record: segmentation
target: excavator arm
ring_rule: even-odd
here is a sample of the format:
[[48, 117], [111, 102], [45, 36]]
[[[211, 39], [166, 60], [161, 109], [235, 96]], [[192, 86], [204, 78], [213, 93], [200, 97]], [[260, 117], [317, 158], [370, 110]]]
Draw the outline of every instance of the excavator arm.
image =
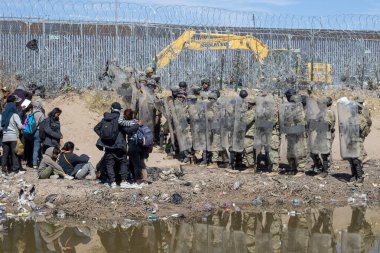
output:
[[243, 36], [230, 34], [219, 34], [199, 33], [189, 30], [180, 35], [177, 39], [158, 53], [155, 60], [157, 68], [163, 68], [170, 63], [171, 60], [176, 58], [184, 49], [195, 50], [225, 50], [229, 49], [234, 50], [249, 50], [254, 52], [258, 60], [262, 62], [268, 57], [268, 49], [265, 44], [255, 37], [250, 35]]

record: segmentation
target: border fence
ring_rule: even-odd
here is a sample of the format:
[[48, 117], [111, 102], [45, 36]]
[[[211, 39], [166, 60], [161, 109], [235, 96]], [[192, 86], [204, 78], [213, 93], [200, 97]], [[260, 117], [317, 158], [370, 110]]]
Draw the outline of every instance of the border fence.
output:
[[[319, 83], [324, 87], [328, 85], [356, 85], [371, 84], [377, 86], [380, 81], [380, 16], [360, 15], [346, 15], [319, 17], [308, 17], [231, 11], [220, 9], [201, 7], [171, 6], [147, 6], [116, 1], [107, 3], [75, 1], [11, 1], [7, 0], [0, 3], [0, 70], [6, 75], [20, 73], [30, 82], [49, 87], [57, 87], [65, 80], [75, 86], [100, 88], [109, 84], [102, 78], [107, 62], [113, 61], [121, 67], [130, 66], [140, 71], [149, 66], [156, 66], [154, 59], [164, 49], [175, 42], [187, 31], [194, 31], [197, 35], [177, 44], [181, 49], [170, 48], [165, 56], [170, 59], [170, 63], [156, 71], [161, 77], [161, 84], [166, 87], [174, 86], [183, 80], [195, 85], [204, 77], [210, 78], [212, 85], [234, 86], [239, 85], [256, 88], [315, 83]], [[261, 61], [256, 48], [245, 49], [230, 48], [234, 36], [247, 36], [262, 42], [269, 53]], [[192, 42], [202, 41], [204, 48], [197, 50], [191, 49]], [[226, 40], [222, 40], [219, 36], [225, 36]]]

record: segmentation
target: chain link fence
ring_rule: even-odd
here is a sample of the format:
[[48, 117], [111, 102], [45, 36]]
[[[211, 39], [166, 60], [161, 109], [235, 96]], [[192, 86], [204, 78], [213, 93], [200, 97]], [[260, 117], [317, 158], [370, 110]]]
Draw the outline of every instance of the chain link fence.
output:
[[[138, 70], [157, 65], [154, 61], [155, 56], [162, 56], [171, 62], [161, 68], [157, 68], [157, 74], [161, 76], [161, 82], [164, 87], [176, 86], [178, 82], [184, 80], [191, 84], [199, 84], [201, 78], [210, 78], [212, 85], [231, 86], [241, 85], [252, 88], [269, 88], [318, 83], [321, 87], [349, 85], [378, 85], [380, 78], [380, 16], [360, 15], [347, 15], [316, 17], [308, 17], [232, 11], [202, 7], [170, 6], [147, 6], [116, 1], [112, 2], [76, 1], [7, 1], [0, 2], [0, 70], [7, 75], [22, 73], [28, 81], [49, 87], [58, 87], [64, 82], [81, 87], [95, 87], [99, 88], [109, 85], [103, 76], [107, 62], [114, 62], [121, 67], [131, 66]], [[254, 47], [230, 48], [236, 36], [247, 36], [249, 44], [255, 40], [262, 42], [268, 54], [260, 57], [260, 52]], [[184, 40], [179, 40], [180, 36], [189, 31], [194, 31], [195, 35]], [[197, 43], [201, 43], [201, 49], [193, 50]], [[166, 54], [162, 52], [168, 46]]]

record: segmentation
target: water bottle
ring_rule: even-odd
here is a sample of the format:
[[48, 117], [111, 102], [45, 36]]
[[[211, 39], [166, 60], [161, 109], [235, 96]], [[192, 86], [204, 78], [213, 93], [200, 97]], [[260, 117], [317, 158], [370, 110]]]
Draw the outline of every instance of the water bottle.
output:
[[294, 206], [298, 206], [300, 203], [301, 202], [297, 199], [292, 199], [292, 205]]
[[157, 217], [155, 216], [148, 216], [148, 220], [151, 221], [157, 221]]
[[131, 198], [132, 205], [135, 206], [137, 201], [137, 194], [136, 193], [132, 193]]

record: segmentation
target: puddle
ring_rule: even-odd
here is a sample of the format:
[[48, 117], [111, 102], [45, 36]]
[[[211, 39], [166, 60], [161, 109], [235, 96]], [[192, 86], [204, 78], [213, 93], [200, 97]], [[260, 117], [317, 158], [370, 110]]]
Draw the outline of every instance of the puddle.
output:
[[65, 219], [48, 222], [40, 222], [30, 219], [21, 218], [3, 221], [0, 226], [0, 252], [43, 252], [134, 252], [138, 253], [153, 252], [185, 253], [224, 252], [229, 253], [260, 252], [335, 252], [339, 253], [354, 252], [380, 252], [379, 244], [380, 240], [380, 208], [373, 208], [362, 206], [354, 206], [331, 209], [317, 209], [297, 210], [293, 212], [274, 213], [269, 211], [259, 212], [226, 212], [220, 211], [195, 221], [188, 221], [181, 219], [172, 219], [142, 222], [127, 220], [94, 223], [90, 225], [80, 221], [76, 223]]

